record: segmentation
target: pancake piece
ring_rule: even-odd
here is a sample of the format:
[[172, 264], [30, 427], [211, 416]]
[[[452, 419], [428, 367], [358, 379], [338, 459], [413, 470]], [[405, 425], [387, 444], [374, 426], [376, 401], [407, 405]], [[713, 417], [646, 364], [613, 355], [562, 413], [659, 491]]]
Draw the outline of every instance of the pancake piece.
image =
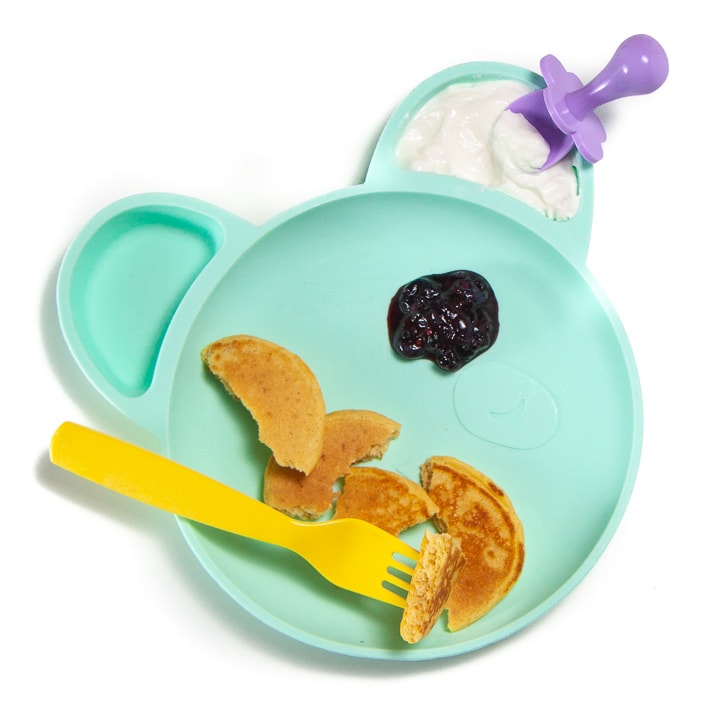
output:
[[413, 574], [400, 627], [401, 636], [406, 642], [414, 644], [426, 637], [435, 625], [445, 607], [452, 589], [466, 562], [459, 540], [446, 533], [436, 534], [426, 530], [419, 549], [420, 556]]
[[433, 456], [421, 467], [421, 483], [440, 509], [434, 520], [439, 531], [447, 533], [460, 540], [466, 563], [451, 592], [447, 603], [449, 631], [457, 631], [475, 622], [505, 597], [520, 575], [524, 562], [524, 533], [522, 525], [507, 495], [491, 480], [473, 467], [454, 458], [443, 456]]
[[320, 386], [314, 374], [302, 359], [285, 348], [269, 341], [248, 335], [233, 335], [215, 341], [202, 350], [201, 357], [207, 367], [223, 384], [230, 395], [241, 402], [257, 422], [260, 441], [271, 449], [277, 463], [307, 473], [315, 467], [322, 452], [325, 415], [325, 404]]
[[334, 518], [352, 517], [365, 520], [395, 535], [412, 526], [429, 519], [438, 511], [438, 507], [423, 488], [417, 483], [397, 473], [373, 466], [351, 468], [345, 476], [343, 489], [337, 500]]
[[317, 519], [331, 508], [337, 494], [333, 487], [336, 481], [347, 473], [353, 465], [372, 459], [381, 458], [392, 439], [399, 435], [400, 424], [376, 412], [365, 410], [340, 410], [326, 414], [324, 424], [323, 445], [320, 457], [314, 469], [307, 474], [285, 467], [273, 456], [267, 464], [264, 477], [264, 501], [269, 505], [293, 517], [306, 520]]

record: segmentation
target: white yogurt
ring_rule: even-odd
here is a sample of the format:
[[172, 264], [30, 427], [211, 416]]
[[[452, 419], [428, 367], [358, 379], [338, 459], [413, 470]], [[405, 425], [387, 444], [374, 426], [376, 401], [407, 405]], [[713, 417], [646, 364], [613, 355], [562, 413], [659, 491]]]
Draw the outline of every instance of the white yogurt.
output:
[[398, 145], [396, 152], [398, 160], [404, 169], [452, 176], [476, 182], [484, 186], [500, 190], [524, 202], [556, 220], [567, 220], [576, 213], [579, 202], [577, 175], [569, 157], [544, 170], [540, 170], [548, 156], [549, 146], [535, 128], [521, 115], [507, 110], [509, 103], [531, 91], [525, 84], [509, 80], [457, 84], [450, 86], [431, 99], [411, 120]]

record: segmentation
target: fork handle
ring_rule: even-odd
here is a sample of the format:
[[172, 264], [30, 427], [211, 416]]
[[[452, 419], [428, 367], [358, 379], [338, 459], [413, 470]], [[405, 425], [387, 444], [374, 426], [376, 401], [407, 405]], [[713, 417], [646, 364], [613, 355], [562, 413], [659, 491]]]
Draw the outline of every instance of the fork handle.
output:
[[54, 433], [50, 446], [50, 459], [54, 464], [107, 488], [155, 507], [197, 522], [247, 537], [287, 547], [296, 521], [267, 505], [202, 474], [162, 456], [124, 441], [71, 422], [64, 422]]

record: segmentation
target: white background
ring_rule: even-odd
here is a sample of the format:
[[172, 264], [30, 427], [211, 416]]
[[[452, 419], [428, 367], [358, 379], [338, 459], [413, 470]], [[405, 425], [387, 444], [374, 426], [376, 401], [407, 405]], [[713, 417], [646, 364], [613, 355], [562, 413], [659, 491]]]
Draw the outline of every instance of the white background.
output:
[[[585, 7], [561, 1], [499, 3], [408, 0], [265, 2], [127, 0], [120, 2], [15, 0], [0, 10], [0, 192], [3, 260], [2, 301], [2, 571], [0, 651], [4, 661], [0, 714], [5, 718], [244, 717], [259, 703], [260, 717], [310, 712], [317, 717], [436, 717], [441, 711], [479, 717], [631, 718], [718, 718], [718, 519], [720, 515], [718, 352], [718, 121], [717, 108], [719, 1], [701, 0], [667, 3], [608, 0]], [[607, 110], [605, 157], [596, 167], [596, 208], [588, 265], [611, 299], [631, 339], [644, 388], [645, 438], [640, 471], [626, 515], [608, 549], [585, 581], [543, 620], [495, 647], [449, 660], [406, 664], [345, 658], [307, 647], [267, 629], [232, 602], [201, 569], [183, 542], [172, 517], [104, 492], [51, 467], [47, 455], [48, 438], [63, 419], [79, 421], [132, 440], [143, 438], [92, 390], [70, 360], [57, 327], [53, 296], [58, 264], [69, 243], [92, 214], [117, 198], [149, 190], [193, 195], [259, 223], [296, 204], [361, 181], [378, 133], [395, 106], [422, 80], [451, 65], [478, 60], [505, 61], [537, 70], [540, 57], [551, 52], [586, 81], [599, 71], [622, 39], [640, 31], [660, 39], [671, 61], [668, 82], [652, 96], [623, 99]]]

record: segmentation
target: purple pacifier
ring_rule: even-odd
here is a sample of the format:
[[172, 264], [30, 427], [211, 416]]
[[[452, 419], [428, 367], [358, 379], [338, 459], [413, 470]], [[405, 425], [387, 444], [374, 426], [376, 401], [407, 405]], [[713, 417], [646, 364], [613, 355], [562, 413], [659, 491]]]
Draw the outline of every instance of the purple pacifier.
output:
[[509, 105], [511, 111], [522, 114], [541, 134], [551, 149], [542, 170], [560, 161], [575, 145], [587, 162], [594, 163], [603, 157], [602, 143], [606, 140], [606, 132], [594, 109], [618, 98], [651, 93], [662, 85], [668, 74], [668, 60], [665, 52], [658, 42], [648, 35], [639, 34], [628, 38], [620, 45], [607, 65], [591, 82], [584, 86], [577, 76], [567, 71], [554, 55], [546, 55], [540, 62], [540, 69], [548, 87], [527, 94]]

